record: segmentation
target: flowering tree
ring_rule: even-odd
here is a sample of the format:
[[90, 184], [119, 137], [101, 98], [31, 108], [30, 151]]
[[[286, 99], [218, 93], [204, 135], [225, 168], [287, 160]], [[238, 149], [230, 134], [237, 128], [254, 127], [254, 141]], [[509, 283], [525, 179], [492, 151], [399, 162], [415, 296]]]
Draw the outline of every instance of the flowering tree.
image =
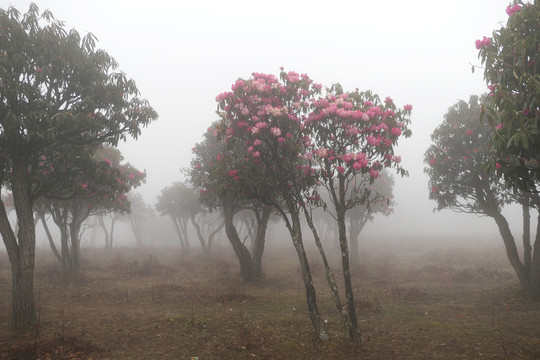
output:
[[[199, 189], [202, 203], [211, 210], [219, 206], [223, 209], [226, 233], [239, 262], [241, 278], [245, 281], [251, 281], [258, 280], [262, 274], [262, 257], [264, 250], [267, 226], [271, 212], [271, 208], [244, 196], [242, 185], [245, 180], [241, 182], [236, 169], [236, 159], [242, 149], [229, 148], [227, 152], [223, 151], [225, 144], [217, 138], [217, 131], [211, 126], [205, 134], [203, 142], [194, 146], [193, 150], [194, 154], [189, 171], [190, 182]], [[243, 210], [251, 210], [257, 226], [254, 233], [251, 252], [240, 238], [234, 217]], [[245, 214], [241, 218], [246, 218]]]
[[[497, 175], [486, 170], [484, 165], [494, 156], [495, 150], [490, 147], [493, 134], [491, 127], [478, 121], [481, 110], [481, 104], [477, 96], [472, 96], [468, 104], [462, 100], [449, 109], [442, 124], [432, 134], [433, 145], [425, 152], [425, 161], [429, 166], [424, 170], [430, 176], [430, 198], [436, 201], [438, 210], [449, 209], [456, 211], [492, 217], [497, 225], [505, 246], [508, 258], [520, 281], [522, 289], [533, 294], [539, 277], [537, 254], [533, 258], [530, 240], [530, 217], [529, 213], [530, 197], [528, 193], [510, 188], [500, 182]], [[516, 244], [508, 223], [501, 210], [504, 205], [511, 203], [520, 203], [523, 209], [523, 261], [520, 260]], [[540, 245], [536, 239], [535, 250]], [[496, 162], [495, 167], [500, 168], [500, 164]]]
[[[54, 154], [81, 160], [81, 164], [90, 158], [96, 149], [105, 144], [116, 145], [118, 141], [128, 136], [137, 137], [142, 127], [156, 119], [158, 114], [140, 97], [134, 82], [116, 70], [117, 64], [105, 51], [95, 49], [95, 38], [90, 34], [82, 38], [76, 30], [66, 31], [62, 22], [56, 20], [49, 11], [40, 14], [37, 6], [32, 4], [28, 12], [22, 16], [15, 8], [0, 9], [0, 98], [0, 184], [11, 188], [18, 223], [17, 235], [9, 222], [4, 204], [0, 202], [0, 231], [10, 259], [12, 274], [12, 327], [20, 329], [29, 328], [36, 320], [33, 287], [35, 244], [35, 228], [32, 209], [34, 201], [42, 196], [53, 197], [49, 192], [51, 182], [40, 182], [43, 169], [39, 164], [43, 155], [50, 160], [59, 160]], [[76, 173], [87, 171], [74, 160], [75, 167], [69, 170]]]
[[384, 168], [394, 167], [402, 176], [407, 173], [400, 165], [401, 157], [394, 155], [394, 146], [401, 136], [410, 136], [410, 131], [407, 127], [412, 106], [408, 105], [402, 110], [397, 109], [391, 98], [386, 98], [384, 103], [375, 95], [370, 92], [344, 92], [340, 85], [336, 84], [327, 90], [327, 95], [323, 98], [318, 99], [312, 103], [312, 110], [304, 123], [312, 152], [307, 156], [311, 164], [303, 166], [304, 172], [318, 172], [321, 184], [329, 191], [332, 214], [337, 222], [347, 305], [347, 315], [346, 326], [350, 337], [359, 338], [354, 302], [346, 227], [346, 212], [358, 205], [368, 207], [375, 199], [366, 183], [371, 184]]
[[[535, 0], [532, 4], [521, 1], [515, 1], [505, 9], [509, 17], [506, 25], [493, 32], [493, 36], [476, 42], [480, 57], [485, 67], [484, 76], [493, 99], [493, 104], [484, 108], [489, 123], [497, 130], [493, 140], [493, 145], [497, 150], [495, 155], [490, 159], [488, 168], [504, 178], [507, 184], [526, 191], [535, 209], [540, 210], [540, 101], [540, 71], [538, 55], [540, 44], [538, 33], [540, 14], [540, 3]], [[540, 276], [534, 275], [531, 281], [529, 292], [540, 296]], [[540, 274], [540, 250], [533, 255], [532, 273]], [[538, 231], [535, 243], [540, 245], [540, 231]]]
[[[56, 178], [60, 176], [56, 173], [64, 174], [63, 181], [72, 181], [70, 193], [69, 188], [64, 182], [59, 182], [56, 191], [51, 188], [50, 193], [57, 195], [49, 199], [43, 197], [34, 203], [34, 209], [41, 219], [43, 223], [53, 251], [62, 265], [65, 277], [78, 274], [80, 267], [80, 236], [82, 224], [92, 215], [99, 216], [110, 213], [124, 213], [130, 211], [130, 204], [126, 196], [131, 189], [138, 186], [144, 181], [146, 174], [139, 171], [128, 163], [121, 164], [123, 158], [118, 149], [110, 147], [101, 148], [94, 156], [92, 163], [87, 164], [93, 171], [69, 177], [65, 176], [68, 163], [63, 167], [49, 165], [48, 168], [55, 168], [42, 177]], [[56, 250], [45, 220], [45, 213], [49, 213], [60, 231], [60, 254]]]
[[[538, 51], [540, 44], [540, 39], [537, 34], [540, 15], [540, 3], [536, 1], [525, 4], [521, 1], [515, 1], [505, 10], [509, 16], [506, 25], [493, 32], [493, 38], [485, 37], [475, 43], [480, 57], [485, 67], [484, 76], [492, 95], [493, 105], [484, 108], [490, 124], [497, 130], [493, 141], [498, 153], [489, 163], [490, 170], [495, 170], [504, 177], [508, 183], [535, 194], [539, 193], [540, 171], [540, 120], [540, 64], [538, 64]], [[535, 195], [531, 197], [536, 209], [540, 208], [540, 197]], [[502, 167], [495, 169], [495, 162], [499, 163]]]
[[241, 184], [246, 197], [253, 198], [276, 209], [282, 217], [289, 232], [300, 263], [310, 318], [316, 334], [320, 340], [327, 340], [328, 336], [317, 306], [315, 288], [313, 283], [308, 260], [305, 252], [301, 228], [300, 215], [305, 199], [305, 195], [316, 183], [315, 175], [301, 168], [305, 163], [303, 156], [309, 139], [305, 137], [303, 124], [309, 112], [310, 102], [315, 94], [320, 92], [321, 86], [316, 84], [306, 75], [281, 71], [279, 79], [272, 75], [254, 73], [250, 79], [239, 79], [234, 83], [230, 92], [225, 92], [217, 96], [220, 120], [216, 128], [219, 136], [225, 143], [225, 149], [234, 149], [234, 168], [227, 169]]

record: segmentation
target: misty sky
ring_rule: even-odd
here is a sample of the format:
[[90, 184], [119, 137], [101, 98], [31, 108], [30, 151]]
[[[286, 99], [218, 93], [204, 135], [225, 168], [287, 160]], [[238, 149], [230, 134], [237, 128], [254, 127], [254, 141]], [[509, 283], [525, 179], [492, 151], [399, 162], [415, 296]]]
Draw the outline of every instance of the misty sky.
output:
[[[200, 140], [206, 128], [217, 118], [215, 96], [228, 89], [238, 77], [249, 77], [252, 72], [279, 73], [280, 67], [309, 75], [315, 81], [327, 86], [339, 81], [346, 90], [372, 90], [382, 97], [390, 96], [398, 106], [412, 104], [412, 137], [401, 142], [397, 150], [410, 174], [409, 178], [397, 179], [394, 191], [397, 203], [394, 214], [386, 219], [378, 219], [366, 227], [366, 235], [397, 236], [404, 231], [408, 236], [440, 235], [449, 236], [498, 234], [493, 220], [445, 211], [433, 214], [435, 202], [428, 200], [428, 178], [423, 173], [423, 154], [430, 144], [430, 134], [442, 121], [447, 109], [459, 100], [486, 91], [481, 69], [471, 73], [471, 64], [480, 65], [474, 43], [476, 39], [487, 36], [506, 22], [508, 0], [481, 0], [429, 1], [425, 0], [351, 1], [248, 1], [115, 1], [34, 0], [41, 10], [48, 9], [70, 28], [76, 28], [82, 35], [91, 32], [98, 38], [98, 45], [117, 60], [122, 71], [135, 80], [141, 93], [159, 113], [160, 118], [144, 130], [138, 141], [130, 141], [119, 146], [127, 161], [139, 168], [147, 170], [147, 183], [139, 189], [148, 203], [154, 205], [160, 190], [175, 181], [183, 180], [180, 169], [189, 165], [193, 144]], [[11, 4], [24, 13], [30, 4], [27, 0], [3, 0], [1, 7]]]

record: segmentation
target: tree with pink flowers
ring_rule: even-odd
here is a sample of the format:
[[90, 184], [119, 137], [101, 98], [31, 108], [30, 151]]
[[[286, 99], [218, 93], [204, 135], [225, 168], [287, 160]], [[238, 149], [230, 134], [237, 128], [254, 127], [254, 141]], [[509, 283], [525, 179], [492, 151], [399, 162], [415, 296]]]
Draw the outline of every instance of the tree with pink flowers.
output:
[[[220, 122], [215, 129], [224, 141], [226, 149], [235, 148], [235, 168], [230, 170], [241, 184], [245, 194], [273, 207], [280, 213], [290, 234], [300, 262], [310, 317], [316, 333], [320, 339], [327, 339], [327, 334], [319, 313], [308, 261], [305, 252], [299, 216], [303, 212], [310, 221], [308, 206], [321, 203], [316, 184], [326, 184], [333, 197], [336, 219], [343, 226], [340, 230], [340, 243], [345, 254], [343, 268], [346, 285], [346, 314], [335, 296], [336, 304], [344, 317], [348, 336], [360, 340], [354, 306], [348, 259], [348, 248], [345, 230], [345, 210], [368, 200], [354, 191], [353, 196], [345, 201], [346, 187], [353, 175], [363, 173], [375, 179], [383, 168], [393, 167], [403, 174], [404, 170], [399, 166], [400, 158], [393, 154], [393, 148], [400, 136], [411, 134], [407, 128], [410, 105], [398, 111], [392, 101], [380, 102], [372, 93], [343, 93], [338, 84], [329, 89], [325, 97], [320, 96], [322, 86], [313, 82], [307, 75], [282, 71], [279, 78], [272, 75], [254, 73], [251, 78], [237, 80], [230, 91], [218, 95]], [[331, 274], [327, 273], [332, 292], [336, 296], [337, 290]], [[325, 256], [319, 241], [317, 242], [324, 261]]]
[[225, 143], [225, 148], [235, 148], [235, 168], [228, 169], [242, 182], [242, 189], [246, 195], [272, 207], [281, 215], [289, 232], [300, 263], [310, 319], [317, 337], [322, 340], [328, 340], [328, 335], [317, 306], [316, 293], [312, 278], [308, 259], [305, 252], [300, 219], [305, 193], [316, 184], [315, 174], [307, 173], [301, 168], [306, 162], [303, 158], [308, 140], [303, 131], [305, 121], [309, 112], [310, 102], [315, 94], [320, 92], [321, 86], [314, 83], [308, 76], [282, 71], [279, 78], [273, 75], [254, 73], [250, 79], [238, 79], [233, 85], [230, 91], [218, 95], [216, 99], [218, 101], [220, 121], [216, 128], [219, 136]]
[[[42, 166], [51, 170], [41, 175], [41, 182], [52, 182], [55, 178], [58, 184], [54, 190], [50, 188], [50, 194], [55, 194], [50, 198], [41, 198], [34, 203], [34, 210], [41, 220], [45, 228], [51, 247], [62, 267], [65, 279], [78, 275], [80, 268], [80, 236], [84, 222], [92, 215], [98, 216], [109, 212], [129, 212], [130, 204], [127, 198], [127, 193], [144, 182], [146, 174], [138, 170], [129, 163], [122, 163], [123, 158], [118, 149], [111, 147], [104, 147], [95, 153], [91, 161], [84, 166], [92, 172], [82, 172], [77, 175], [66, 176], [71, 165], [69, 157], [64, 158], [63, 167], [56, 161], [54, 167], [47, 158], [42, 160]], [[45, 217], [48, 212], [60, 231], [60, 251], [58, 251], [47, 227]], [[69, 188], [66, 183], [72, 184]]]
[[309, 168], [305, 170], [319, 174], [319, 180], [329, 193], [330, 204], [325, 204], [337, 223], [347, 306], [346, 327], [350, 338], [359, 338], [350, 267], [349, 248], [346, 229], [346, 213], [357, 206], [368, 207], [375, 199], [366, 183], [372, 183], [383, 169], [394, 168], [402, 176], [407, 174], [400, 164], [402, 158], [394, 153], [394, 147], [400, 137], [408, 137], [412, 134], [408, 128], [409, 116], [412, 106], [407, 105], [402, 109], [398, 109], [391, 98], [387, 97], [383, 103], [377, 95], [370, 92], [344, 92], [338, 83], [325, 91], [327, 95], [312, 102], [312, 110], [304, 123], [306, 133], [309, 139]]
[[[493, 101], [483, 107], [483, 113], [489, 122], [496, 130], [496, 134], [493, 138], [493, 145], [497, 150], [497, 154], [488, 163], [489, 169], [505, 179], [506, 183], [537, 195], [540, 190], [540, 68], [538, 54], [540, 40], [538, 33], [540, 14], [540, 2], [528, 3], [521, 1], [514, 1], [506, 9], [508, 19], [505, 25], [493, 32], [492, 37], [483, 36], [482, 40], [476, 40], [476, 47], [479, 51], [479, 56], [484, 66], [484, 78]], [[540, 197], [531, 195], [536, 208], [540, 210]], [[495, 168], [496, 161], [501, 167]]]

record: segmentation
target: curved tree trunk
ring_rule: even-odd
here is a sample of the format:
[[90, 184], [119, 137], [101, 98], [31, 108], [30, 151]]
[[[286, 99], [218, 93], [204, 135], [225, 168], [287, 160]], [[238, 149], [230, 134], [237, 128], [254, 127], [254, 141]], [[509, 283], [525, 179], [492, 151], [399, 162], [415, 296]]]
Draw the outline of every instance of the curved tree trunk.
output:
[[223, 200], [223, 205], [225, 225], [226, 234], [231, 244], [239, 262], [241, 276], [244, 281], [249, 282], [255, 280], [253, 268], [253, 264], [250, 252], [240, 239], [233, 220], [235, 212], [235, 201], [232, 193], [228, 191]]
[[511, 264], [514, 269], [522, 287], [522, 289], [526, 290], [528, 286], [529, 281], [529, 277], [525, 270], [523, 265], [520, 260], [514, 238], [509, 227], [509, 225], [505, 217], [497, 210], [493, 212], [493, 217], [498, 227], [505, 246], [507, 256]]

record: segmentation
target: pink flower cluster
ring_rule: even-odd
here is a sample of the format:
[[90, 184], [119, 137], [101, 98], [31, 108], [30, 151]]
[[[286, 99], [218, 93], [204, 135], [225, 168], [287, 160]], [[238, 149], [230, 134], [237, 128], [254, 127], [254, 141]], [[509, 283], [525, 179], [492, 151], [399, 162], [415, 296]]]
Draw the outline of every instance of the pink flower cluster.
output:
[[523, 8], [518, 4], [513, 5], [515, 6], [508, 6], [506, 9], [506, 13], [510, 16], [511, 16], [520, 11]]
[[487, 47], [491, 45], [491, 39], [484, 36], [482, 40], [476, 40], [475, 43], [476, 49], [480, 49], [479, 50], [485, 47]]

